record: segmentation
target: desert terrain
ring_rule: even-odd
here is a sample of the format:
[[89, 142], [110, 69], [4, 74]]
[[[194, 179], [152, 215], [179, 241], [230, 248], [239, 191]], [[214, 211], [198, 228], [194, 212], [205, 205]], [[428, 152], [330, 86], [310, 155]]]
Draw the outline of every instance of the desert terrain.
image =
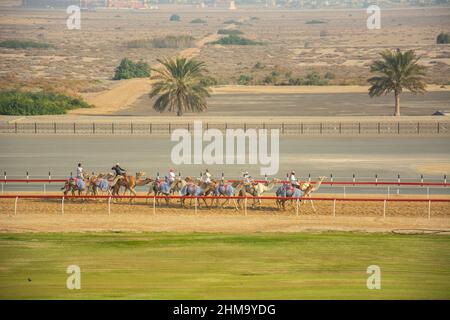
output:
[[[74, 111], [85, 114], [113, 114], [138, 105], [150, 90], [151, 82], [146, 79], [111, 81], [114, 70], [122, 58], [127, 57], [136, 60], [142, 59], [157, 68], [157, 59], [175, 55], [194, 57], [206, 63], [209, 73], [223, 89], [213, 89], [213, 93], [230, 94], [247, 90], [241, 86], [234, 87], [242, 75], [248, 76], [252, 79], [248, 84], [264, 85], [264, 78], [276, 71], [276, 81], [282, 83], [291, 78], [303, 77], [311, 72], [316, 72], [323, 77], [328, 72], [333, 75], [327, 81], [328, 85], [339, 86], [326, 88], [300, 87], [304, 93], [347, 92], [366, 92], [370, 62], [385, 48], [413, 49], [422, 56], [421, 62], [429, 67], [427, 81], [430, 85], [429, 90], [447, 90], [446, 86], [450, 81], [450, 50], [448, 45], [435, 45], [437, 33], [450, 29], [450, 8], [396, 8], [382, 10], [382, 29], [369, 31], [366, 26], [367, 13], [362, 9], [314, 10], [296, 10], [244, 8], [234, 11], [223, 9], [161, 6], [160, 10], [98, 10], [94, 12], [82, 12], [82, 30], [67, 30], [65, 23], [67, 16], [64, 10], [40, 10], [3, 7], [0, 14], [0, 40], [15, 39], [28, 39], [50, 43], [53, 47], [46, 49], [0, 49], [0, 85], [1, 89], [16, 88], [47, 88], [81, 96], [99, 108]], [[149, 39], [168, 35], [190, 35], [196, 39], [192, 48], [128, 48], [127, 41]], [[217, 31], [225, 28], [241, 30], [244, 37], [260, 42], [264, 45], [230, 46], [212, 45], [208, 43], [218, 38]], [[274, 89], [287, 93], [292, 92], [292, 87], [278, 89], [271, 86], [264, 86], [258, 93], [271, 93]], [[172, 13], [176, 13], [182, 18], [179, 22], [168, 21]], [[207, 23], [191, 23], [192, 19], [202, 18]], [[322, 22], [310, 24], [314, 20]]]

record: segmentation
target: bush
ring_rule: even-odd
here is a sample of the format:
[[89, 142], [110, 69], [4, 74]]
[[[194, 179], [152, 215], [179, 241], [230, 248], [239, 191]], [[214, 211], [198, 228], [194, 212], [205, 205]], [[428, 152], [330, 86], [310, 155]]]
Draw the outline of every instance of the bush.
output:
[[217, 80], [213, 77], [209, 76], [205, 76], [200, 80], [200, 84], [207, 87], [214, 86], [218, 84]]
[[189, 48], [195, 46], [195, 40], [192, 36], [186, 35], [181, 35], [179, 36], [167, 36], [163, 38], [146, 39], [134, 40], [130, 41], [126, 44], [128, 48]]
[[141, 60], [136, 63], [127, 58], [121, 60], [119, 65], [115, 71], [114, 80], [149, 77], [150, 75], [150, 66], [142, 60]]
[[211, 43], [211, 44], [230, 45], [261, 45], [264, 43], [252, 40], [234, 35], [229, 35], [226, 37], [224, 37], [216, 41], [212, 42]]
[[229, 19], [229, 20], [224, 21], [224, 24], [229, 24], [242, 25], [243, 23], [233, 19]]
[[196, 24], [202, 24], [207, 23], [207, 21], [199, 18], [195, 19], [191, 20], [190, 24], [191, 23]]
[[73, 98], [61, 94], [50, 92], [39, 92], [35, 93], [29, 92], [24, 92], [15, 90], [13, 91], [0, 91], [0, 114], [5, 115], [40, 115], [65, 114], [69, 110], [80, 108], [88, 108], [92, 107], [80, 98]]
[[246, 85], [250, 84], [251, 81], [253, 81], [253, 77], [250, 75], [240, 75], [240, 76], [237, 82], [240, 85]]
[[437, 36], [436, 42], [438, 43], [436, 44], [448, 44], [449, 42], [449, 34], [442, 32]]
[[320, 33], [320, 37], [324, 37], [328, 36], [328, 32], [325, 30], [321, 30]]
[[324, 24], [325, 22], [321, 20], [320, 20], [312, 19], [314, 20], [309, 20], [304, 23], [306, 24]]
[[302, 85], [326, 85], [327, 83], [327, 81], [326, 80], [322, 80], [320, 74], [315, 71], [308, 73], [305, 78], [302, 82]]
[[324, 77], [325, 79], [329, 79], [330, 80], [335, 79], [335, 74], [331, 72], [330, 73], [329, 71], [325, 73]]
[[239, 30], [235, 29], [219, 29], [217, 33], [219, 34], [226, 35], [238, 35], [243, 34], [243, 32]]
[[172, 21], [179, 21], [181, 20], [180, 16], [176, 14], [172, 14], [169, 20]]
[[265, 65], [263, 63], [259, 62], [257, 62], [254, 66], [253, 68], [256, 69], [264, 69], [265, 67]]
[[29, 40], [5, 40], [0, 42], [0, 47], [6, 48], [17, 49], [23, 49], [34, 48], [45, 49], [54, 47], [51, 44]]

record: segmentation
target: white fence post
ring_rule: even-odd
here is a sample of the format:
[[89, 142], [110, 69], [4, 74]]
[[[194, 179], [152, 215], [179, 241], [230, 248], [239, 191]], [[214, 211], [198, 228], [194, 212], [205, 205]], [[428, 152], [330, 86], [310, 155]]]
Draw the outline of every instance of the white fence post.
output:
[[386, 217], [386, 205], [387, 201], [385, 200], [384, 199], [383, 210], [383, 219], [387, 218]]
[[64, 214], [64, 201], [65, 197], [63, 195], [61, 205], [62, 205], [61, 208], [61, 214]]
[[15, 202], [14, 210], [14, 214], [15, 216], [17, 212], [17, 208], [18, 198], [16, 195]]
[[296, 202], [296, 214], [298, 217], [299, 213], [299, 200], [297, 197]]
[[153, 198], [153, 215], [156, 215], [156, 192]]
[[333, 218], [335, 218], [336, 214], [336, 199], [334, 199], [333, 202]]
[[195, 210], [195, 214], [197, 214], [197, 198], [195, 195], [194, 202]]
[[245, 216], [247, 216], [247, 196], [245, 196], [244, 203]]

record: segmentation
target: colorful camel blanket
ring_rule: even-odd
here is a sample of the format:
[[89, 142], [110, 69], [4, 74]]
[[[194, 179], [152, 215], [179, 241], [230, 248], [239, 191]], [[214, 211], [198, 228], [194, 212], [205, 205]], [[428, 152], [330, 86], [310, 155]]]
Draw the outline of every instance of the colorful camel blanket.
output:
[[204, 190], [198, 186], [192, 183], [185, 185], [180, 191], [180, 195], [183, 196], [200, 196], [204, 194]]
[[86, 183], [81, 179], [76, 179], [76, 185], [78, 190], [84, 190], [86, 187]]
[[101, 179], [98, 184], [98, 188], [102, 191], [105, 192], [109, 190], [110, 186], [108, 180], [104, 179]]
[[304, 193], [300, 189], [296, 188], [289, 184], [283, 184], [277, 189], [276, 194], [279, 197], [299, 198], [301, 198], [302, 197]]

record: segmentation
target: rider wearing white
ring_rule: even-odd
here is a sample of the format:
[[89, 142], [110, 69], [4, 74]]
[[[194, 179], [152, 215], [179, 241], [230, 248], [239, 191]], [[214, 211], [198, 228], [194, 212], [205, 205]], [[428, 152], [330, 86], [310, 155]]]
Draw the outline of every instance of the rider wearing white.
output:
[[173, 168], [172, 167], [169, 171], [168, 176], [168, 180], [171, 185], [175, 180], [176, 178], [176, 176], [175, 172]]
[[295, 171], [291, 171], [290, 177], [289, 180], [292, 186], [297, 188], [301, 187], [300, 186], [297, 179], [295, 175]]
[[82, 180], [84, 179], [84, 175], [83, 170], [81, 163], [78, 163], [77, 169], [76, 173], [77, 171], [77, 178]]
[[243, 173], [243, 176], [244, 184], [248, 185], [252, 184], [253, 180], [247, 171]]
[[206, 183], [210, 183], [211, 181], [211, 179], [212, 175], [210, 174], [208, 169], [206, 169], [206, 170], [202, 178], [204, 179], [202, 180]]

